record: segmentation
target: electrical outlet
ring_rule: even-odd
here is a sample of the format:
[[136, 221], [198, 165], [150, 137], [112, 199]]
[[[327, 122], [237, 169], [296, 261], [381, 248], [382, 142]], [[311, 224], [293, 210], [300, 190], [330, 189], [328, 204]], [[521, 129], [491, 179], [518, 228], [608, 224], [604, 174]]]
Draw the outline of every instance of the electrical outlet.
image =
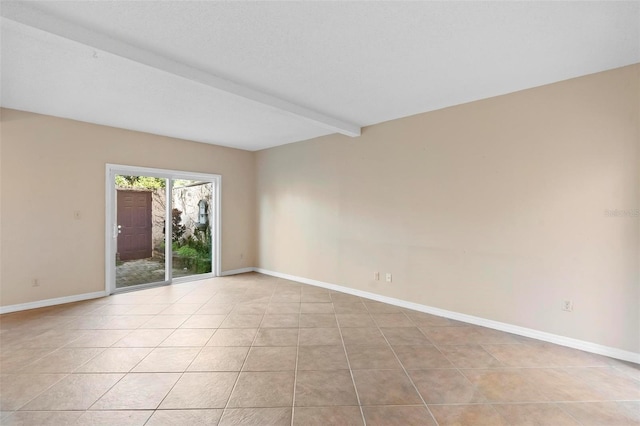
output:
[[37, 278], [34, 278], [32, 281], [32, 287], [39, 287], [39, 282]]
[[573, 302], [570, 300], [564, 300], [562, 303], [562, 310], [564, 311], [571, 312], [573, 309]]
[[379, 272], [374, 272], [374, 278], [372, 278], [376, 281], [379, 281], [380, 277], [380, 276]]
[[392, 274], [390, 273], [386, 273], [386, 282], [391, 283], [392, 281]]
[[244, 255], [242, 252], [240, 255], [240, 260], [243, 260], [244, 256]]
[[74, 219], [76, 220], [80, 220], [81, 218], [81, 212], [79, 210], [75, 210], [74, 213]]

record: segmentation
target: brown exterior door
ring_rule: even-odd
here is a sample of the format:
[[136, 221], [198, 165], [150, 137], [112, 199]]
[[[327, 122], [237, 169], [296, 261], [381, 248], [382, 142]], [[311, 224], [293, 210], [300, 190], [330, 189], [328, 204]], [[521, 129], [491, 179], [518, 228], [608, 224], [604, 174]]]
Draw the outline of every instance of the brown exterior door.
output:
[[137, 259], [150, 258], [152, 254], [152, 219], [151, 192], [117, 190], [117, 221], [119, 230], [117, 246], [120, 260], [133, 260]]

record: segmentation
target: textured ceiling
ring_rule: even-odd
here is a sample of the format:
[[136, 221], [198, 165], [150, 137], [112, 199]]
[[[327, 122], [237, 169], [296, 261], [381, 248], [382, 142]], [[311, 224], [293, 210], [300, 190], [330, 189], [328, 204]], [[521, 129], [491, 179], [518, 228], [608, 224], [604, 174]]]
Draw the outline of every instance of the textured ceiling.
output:
[[[332, 118], [363, 126], [640, 62], [640, 2], [200, 2], [87, 2], [49, 1], [15, 5], [32, 14], [43, 14], [133, 47]], [[16, 3], [2, 1], [1, 105], [11, 108], [244, 149], [255, 150], [329, 134], [335, 130], [205, 84], [100, 49], [82, 40], [71, 40], [17, 20], [3, 11]]]

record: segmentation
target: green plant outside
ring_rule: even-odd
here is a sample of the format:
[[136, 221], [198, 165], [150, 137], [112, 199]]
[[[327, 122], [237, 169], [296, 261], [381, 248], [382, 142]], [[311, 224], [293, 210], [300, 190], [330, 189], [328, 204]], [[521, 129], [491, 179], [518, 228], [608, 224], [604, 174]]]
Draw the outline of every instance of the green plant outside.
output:
[[187, 246], [183, 246], [179, 247], [177, 251], [176, 251], [179, 256], [187, 258], [195, 258], [199, 257], [199, 252], [195, 249], [191, 247]]
[[[174, 232], [172, 236], [172, 249], [175, 254], [180, 260], [184, 267], [188, 268], [197, 274], [204, 273], [212, 272], [211, 257], [211, 248], [212, 242], [209, 227], [202, 229], [195, 229], [193, 235], [183, 236], [185, 229], [181, 222], [181, 211], [177, 209], [173, 209], [173, 224]], [[176, 234], [175, 229], [181, 230]]]
[[166, 188], [166, 179], [146, 176], [132, 176], [116, 175], [115, 180], [116, 186], [122, 188], [132, 188], [149, 189]]

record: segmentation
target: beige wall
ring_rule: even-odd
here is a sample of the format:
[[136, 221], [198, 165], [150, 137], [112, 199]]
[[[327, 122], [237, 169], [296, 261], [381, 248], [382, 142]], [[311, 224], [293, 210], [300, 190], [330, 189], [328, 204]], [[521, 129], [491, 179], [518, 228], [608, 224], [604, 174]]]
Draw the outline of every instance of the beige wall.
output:
[[[34, 114], [4, 109], [1, 113], [1, 155], [0, 164], [1, 200], [1, 243], [0, 302], [3, 306], [104, 290], [105, 164], [110, 163], [218, 174], [222, 174], [222, 271], [251, 266], [255, 264], [255, 175], [254, 154], [249, 152]], [[76, 210], [81, 211], [81, 220], [75, 220], [72, 213]], [[39, 278], [40, 287], [32, 287], [33, 278]]]
[[[330, 136], [253, 153], [5, 109], [0, 114], [0, 306], [103, 290], [104, 282], [104, 166], [109, 163], [223, 174], [223, 271], [252, 266], [333, 283], [432, 306], [594, 342], [636, 352], [640, 350], [640, 229], [638, 217], [605, 218], [604, 209], [640, 209], [640, 64], [517, 93], [367, 127], [360, 138]], [[393, 284], [372, 280], [374, 271], [393, 273]], [[560, 311], [562, 299], [574, 300], [574, 313]], [[81, 210], [81, 220], [73, 220], [73, 210]], [[31, 287], [32, 278], [39, 278], [40, 287]]]
[[[636, 352], [640, 351], [639, 217], [605, 217], [605, 209], [639, 209], [639, 122], [640, 64], [368, 127], [358, 139], [335, 135], [261, 151], [256, 157], [259, 222], [258, 267], [381, 294], [422, 304], [522, 326]], [[393, 284], [372, 281], [374, 271], [393, 273]], [[562, 299], [572, 299], [575, 305], [573, 313], [560, 311]]]

